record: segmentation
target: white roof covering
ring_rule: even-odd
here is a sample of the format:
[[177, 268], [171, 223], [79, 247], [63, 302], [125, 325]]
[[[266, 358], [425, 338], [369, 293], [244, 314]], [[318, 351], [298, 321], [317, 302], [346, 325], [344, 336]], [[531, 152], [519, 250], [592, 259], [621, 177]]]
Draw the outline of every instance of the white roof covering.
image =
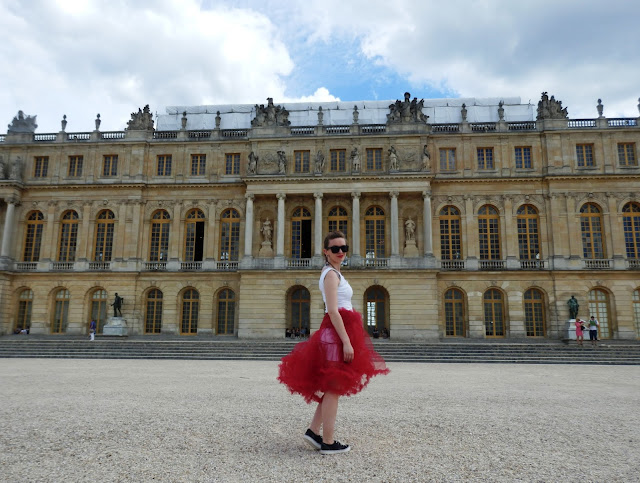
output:
[[[466, 104], [468, 123], [495, 122], [499, 121], [498, 110], [498, 103], [503, 100], [504, 116], [506, 121], [511, 122], [535, 121], [537, 107], [531, 104], [521, 104], [520, 97], [506, 97], [504, 98], [461, 98], [424, 100], [423, 113], [428, 115], [428, 124], [461, 123], [461, 105]], [[322, 105], [324, 125], [347, 125], [353, 123], [353, 108], [357, 105], [359, 113], [359, 124], [386, 124], [389, 105], [394, 104], [396, 100], [384, 101], [361, 101], [278, 103], [273, 103], [288, 109], [291, 126], [316, 126], [318, 109]], [[156, 129], [160, 131], [180, 130], [183, 111], [187, 113], [187, 130], [211, 130], [215, 128], [216, 111], [220, 111], [221, 121], [220, 129], [247, 129], [251, 127], [251, 121], [256, 117], [255, 105], [245, 104], [228, 104], [224, 105], [190, 106], [168, 106], [165, 114], [158, 115], [156, 121]]]

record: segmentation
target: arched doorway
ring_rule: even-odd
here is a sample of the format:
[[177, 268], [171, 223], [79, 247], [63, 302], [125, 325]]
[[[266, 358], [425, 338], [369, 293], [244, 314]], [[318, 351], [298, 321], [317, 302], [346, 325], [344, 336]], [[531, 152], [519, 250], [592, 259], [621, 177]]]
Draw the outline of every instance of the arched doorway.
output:
[[448, 337], [466, 337], [465, 296], [461, 289], [451, 288], [445, 292], [444, 297], [445, 329], [445, 335]]
[[364, 295], [365, 309], [365, 327], [369, 334], [375, 338], [379, 337], [388, 338], [390, 335], [390, 327], [388, 314], [389, 298], [387, 291], [382, 287], [378, 286], [374, 286], [367, 289]]
[[106, 291], [102, 289], [97, 289], [93, 291], [91, 299], [91, 304], [90, 317], [87, 323], [87, 333], [91, 322], [94, 319], [96, 323], [96, 333], [101, 334], [104, 326], [107, 322], [107, 312], [108, 300], [107, 302], [108, 295]]

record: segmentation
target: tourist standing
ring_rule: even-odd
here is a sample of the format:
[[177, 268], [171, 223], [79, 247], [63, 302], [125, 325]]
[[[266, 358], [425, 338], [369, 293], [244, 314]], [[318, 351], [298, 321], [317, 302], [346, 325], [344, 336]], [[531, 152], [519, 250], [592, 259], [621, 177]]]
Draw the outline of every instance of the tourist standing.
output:
[[585, 330], [584, 321], [578, 318], [577, 318], [575, 322], [576, 338], [578, 347], [583, 345], [584, 335], [583, 331]]
[[597, 346], [598, 336], [599, 321], [593, 316], [591, 316], [589, 322], [589, 333], [592, 346]]
[[92, 318], [89, 329], [90, 335], [90, 340], [93, 341], [95, 340], [95, 335], [97, 327], [96, 321], [93, 319]]

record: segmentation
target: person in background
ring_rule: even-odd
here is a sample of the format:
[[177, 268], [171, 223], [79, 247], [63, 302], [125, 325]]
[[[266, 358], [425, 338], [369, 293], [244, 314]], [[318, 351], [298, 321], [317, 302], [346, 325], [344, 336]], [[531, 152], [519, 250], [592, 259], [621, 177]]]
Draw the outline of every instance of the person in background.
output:
[[598, 336], [599, 321], [593, 316], [591, 316], [589, 322], [589, 334], [592, 346], [597, 346]]

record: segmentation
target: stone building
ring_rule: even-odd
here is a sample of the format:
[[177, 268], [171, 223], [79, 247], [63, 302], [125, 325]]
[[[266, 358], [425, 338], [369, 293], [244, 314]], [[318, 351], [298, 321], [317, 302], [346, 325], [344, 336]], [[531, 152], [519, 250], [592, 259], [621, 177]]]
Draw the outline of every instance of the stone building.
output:
[[499, 338], [523, 339], [568, 337], [568, 300], [573, 294], [580, 304], [579, 317], [597, 316], [603, 339], [634, 339], [640, 336], [640, 182], [638, 118], [606, 118], [600, 101], [594, 119], [570, 119], [560, 102], [544, 93], [537, 106], [521, 103], [518, 98], [419, 100], [406, 93], [403, 100], [276, 104], [173, 107], [154, 119], [148, 106], [133, 113], [125, 131], [101, 132], [99, 114], [93, 131], [68, 133], [66, 117], [58, 133], [37, 135], [35, 118], [19, 112], [0, 139], [0, 330], [3, 335], [24, 327], [34, 334], [86, 334], [91, 320], [97, 320], [99, 333], [109, 317], [115, 292], [120, 294], [130, 334], [165, 334], [281, 338], [287, 327], [318, 328], [324, 305], [317, 287], [324, 233], [337, 228], [347, 233], [350, 250], [345, 272], [354, 289], [354, 305], [369, 328], [388, 329], [391, 339]]

